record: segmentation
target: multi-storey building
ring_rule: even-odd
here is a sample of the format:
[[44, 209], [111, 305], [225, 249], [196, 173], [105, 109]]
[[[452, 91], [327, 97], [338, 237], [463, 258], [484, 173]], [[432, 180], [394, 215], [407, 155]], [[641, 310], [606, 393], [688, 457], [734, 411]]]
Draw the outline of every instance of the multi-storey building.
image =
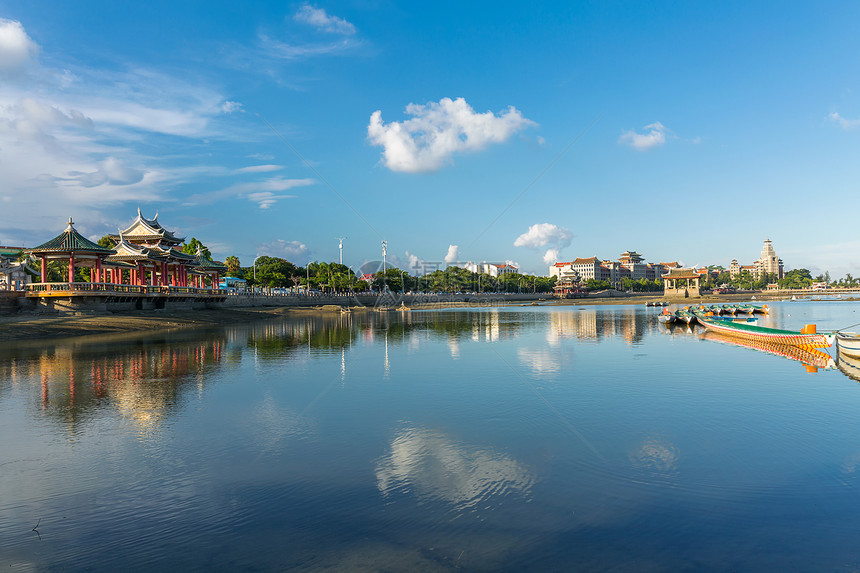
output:
[[478, 273], [487, 274], [493, 277], [496, 277], [507, 274], [514, 274], [519, 272], [518, 268], [510, 264], [504, 263], [497, 264], [484, 262], [480, 263], [469, 262], [464, 264], [463, 263], [463, 268], [471, 272]]
[[775, 274], [778, 280], [784, 277], [784, 269], [782, 260], [776, 254], [773, 248], [772, 242], [768, 237], [764, 242], [760, 258], [751, 265], [742, 266], [738, 263], [737, 259], [733, 259], [729, 268], [730, 275], [733, 279], [741, 272], [745, 270], [748, 271], [757, 279], [766, 274]]

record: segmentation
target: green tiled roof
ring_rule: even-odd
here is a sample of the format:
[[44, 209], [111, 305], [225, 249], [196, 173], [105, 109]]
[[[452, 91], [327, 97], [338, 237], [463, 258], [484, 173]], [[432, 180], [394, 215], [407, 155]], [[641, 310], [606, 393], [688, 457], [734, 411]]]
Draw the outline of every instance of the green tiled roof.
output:
[[85, 252], [109, 254], [113, 252], [111, 249], [103, 247], [87, 239], [75, 230], [70, 218], [67, 229], [61, 234], [41, 245], [26, 250], [31, 253], [48, 252]]
[[24, 249], [19, 247], [10, 247], [0, 246], [0, 256], [13, 257], [17, 257], [22, 253]]
[[227, 267], [223, 264], [212, 260], [205, 256], [198, 247], [197, 255], [195, 261], [195, 266], [202, 270], [221, 270], [226, 271]]

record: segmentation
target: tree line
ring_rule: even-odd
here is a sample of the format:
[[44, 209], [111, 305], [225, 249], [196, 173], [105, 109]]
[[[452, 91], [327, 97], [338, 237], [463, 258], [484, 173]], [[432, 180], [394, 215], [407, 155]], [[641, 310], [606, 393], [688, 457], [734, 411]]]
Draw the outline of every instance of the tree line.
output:
[[506, 274], [496, 277], [453, 266], [420, 276], [412, 276], [409, 272], [393, 266], [372, 274], [369, 280], [363, 280], [347, 266], [338, 263], [312, 262], [303, 267], [278, 257], [262, 256], [257, 258], [254, 266], [242, 267], [238, 257], [230, 256], [225, 261], [228, 276], [244, 279], [249, 287], [280, 288], [307, 288], [329, 293], [340, 293], [373, 291], [454, 293], [471, 292], [532, 292], [543, 293], [552, 292], [555, 282], [554, 278], [515, 273]]

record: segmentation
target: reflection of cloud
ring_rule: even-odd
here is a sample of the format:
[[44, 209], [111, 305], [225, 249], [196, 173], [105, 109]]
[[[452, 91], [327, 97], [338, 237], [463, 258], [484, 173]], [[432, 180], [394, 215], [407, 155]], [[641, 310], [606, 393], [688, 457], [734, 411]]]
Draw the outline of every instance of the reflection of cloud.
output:
[[854, 474], [857, 468], [860, 463], [860, 453], [854, 453], [845, 459], [842, 465], [842, 469], [843, 473], [848, 474]]
[[441, 499], [461, 507], [472, 507], [491, 496], [505, 495], [512, 492], [528, 494], [535, 480], [534, 476], [518, 462], [506, 455], [458, 443], [445, 434], [421, 428], [403, 430], [392, 442], [390, 454], [378, 462], [376, 470], [377, 485], [381, 493], [385, 495], [400, 490], [412, 492], [421, 496]]
[[521, 362], [531, 369], [533, 373], [539, 375], [554, 372], [560, 371], [560, 362], [558, 356], [548, 350], [543, 349], [539, 350], [519, 348], [517, 352]]
[[666, 443], [662, 443], [655, 438], [647, 438], [637, 450], [631, 453], [630, 458], [632, 464], [637, 467], [661, 473], [674, 473], [677, 469], [677, 465], [680, 453], [676, 446]]
[[261, 443], [261, 449], [266, 450], [282, 447], [282, 442], [287, 438], [308, 432], [307, 424], [303, 422], [297, 414], [278, 406], [271, 397], [267, 396], [253, 413], [252, 420], [256, 429], [254, 433]]

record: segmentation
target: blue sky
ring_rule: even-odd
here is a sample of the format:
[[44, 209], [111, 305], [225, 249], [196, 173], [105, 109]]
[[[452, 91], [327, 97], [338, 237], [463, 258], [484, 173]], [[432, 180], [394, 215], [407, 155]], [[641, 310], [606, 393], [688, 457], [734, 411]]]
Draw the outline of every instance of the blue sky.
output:
[[139, 208], [181, 235], [202, 239], [219, 259], [234, 254], [247, 266], [261, 253], [299, 262], [338, 260], [338, 237], [344, 237], [344, 262], [354, 267], [381, 256], [380, 240], [388, 240], [388, 258], [404, 268], [455, 261], [516, 262], [524, 271], [546, 274], [547, 261], [593, 255], [613, 259], [629, 248], [654, 261], [679, 260], [687, 264], [753, 263], [768, 236], [787, 267], [860, 275], [860, 238], [858, 234], [860, 147], [860, 3], [654, 2], [636, 6], [619, 2], [435, 2], [429, 5], [361, 0], [334, 3], [204, 2], [0, 2], [0, 244], [35, 245], [61, 232], [69, 215], [84, 234], [96, 238], [128, 223]]

